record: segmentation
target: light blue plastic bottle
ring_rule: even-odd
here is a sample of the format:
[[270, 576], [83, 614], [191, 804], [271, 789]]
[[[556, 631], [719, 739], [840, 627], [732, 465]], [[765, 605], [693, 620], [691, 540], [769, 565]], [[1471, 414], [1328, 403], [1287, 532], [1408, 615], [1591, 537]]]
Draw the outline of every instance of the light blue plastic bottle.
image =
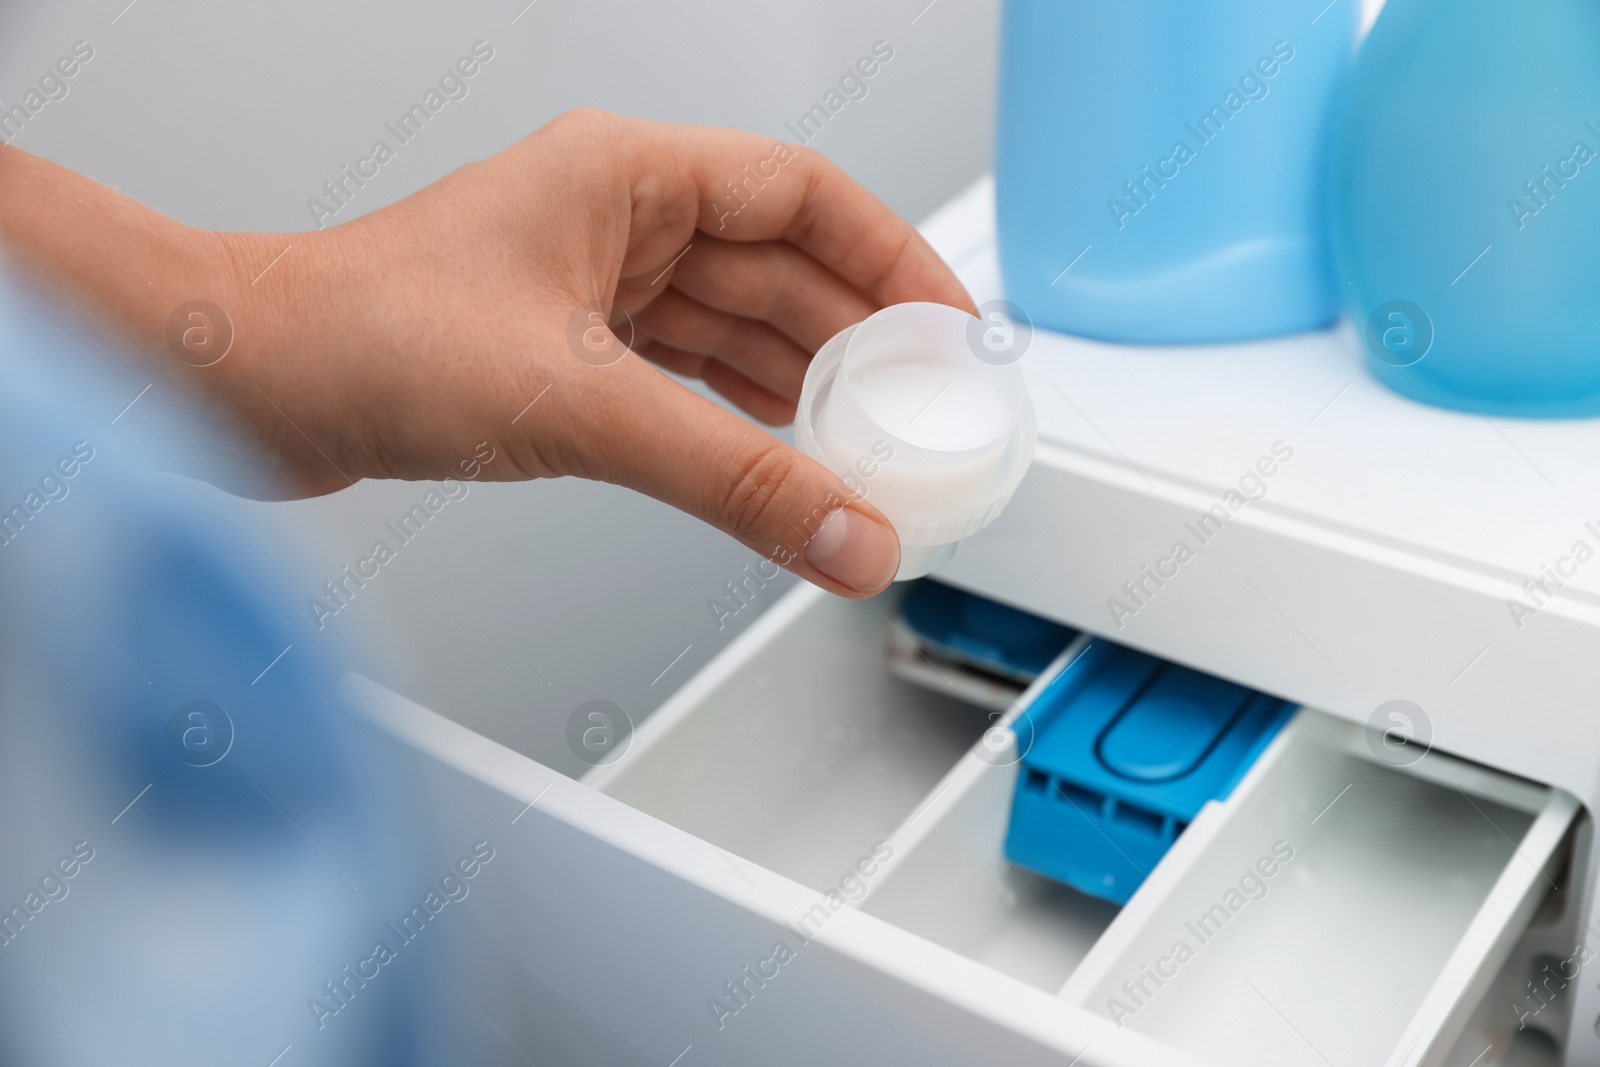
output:
[[1335, 135], [1334, 257], [1351, 281], [1349, 308], [1377, 378], [1407, 396], [1435, 405], [1489, 414], [1556, 417], [1600, 414], [1600, 3], [1582, 0], [1388, 0], [1360, 56]]
[[1124, 343], [1206, 343], [1259, 338], [1327, 326], [1337, 315], [1336, 277], [1325, 255], [1325, 144], [1338, 84], [1349, 63], [1358, 15], [1356, 1], [1231, 0], [1207, 5], [1166, 0], [1006, 0], [1003, 11], [996, 169], [1000, 257], [1007, 296], [1039, 324], [1061, 331]]

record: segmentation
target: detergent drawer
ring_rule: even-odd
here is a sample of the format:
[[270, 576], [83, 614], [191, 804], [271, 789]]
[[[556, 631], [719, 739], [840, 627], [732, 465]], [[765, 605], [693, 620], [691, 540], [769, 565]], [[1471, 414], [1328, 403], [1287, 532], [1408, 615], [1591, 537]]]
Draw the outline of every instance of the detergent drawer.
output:
[[[1536, 910], [1564, 878], [1568, 832], [1578, 808], [1572, 797], [1433, 752], [1387, 748], [1380, 738], [1344, 720], [1303, 708], [1228, 799], [1204, 810], [1120, 913], [1064, 986], [1061, 997], [1220, 1067], [1356, 1064], [1417, 1065], [1442, 1063]], [[1498, 1034], [1467, 1052], [1502, 1053], [1517, 1019], [1507, 1008]]]
[[[1381, 764], [1360, 729], [1313, 710], [1298, 710], [1224, 801], [1206, 805], [1124, 907], [1086, 894], [1005, 860], [1009, 816], [1022, 758], [1015, 723], [1096, 639], [1078, 636], [1003, 713], [903, 679], [885, 661], [896, 642], [898, 588], [871, 601], [844, 601], [803, 586], [787, 595], [640, 726], [620, 756], [576, 783], [366, 682], [351, 682], [351, 694], [404, 750], [441, 821], [476, 827], [500, 822], [506, 860], [477, 915], [503, 977], [472, 990], [474, 1001], [532, 1062], [573, 1062], [555, 1037], [564, 1031], [608, 1052], [602, 1062], [665, 1065], [850, 1063], [1139, 1067], [1433, 1063], [1446, 1052], [1557, 874], [1576, 804], [1563, 795], [1431, 753], [1408, 769]], [[1184, 937], [1191, 943], [1183, 963], [1161, 962]], [[1145, 968], [1171, 970], [1157, 987]], [[1229, 918], [1205, 917], [1219, 901]]]

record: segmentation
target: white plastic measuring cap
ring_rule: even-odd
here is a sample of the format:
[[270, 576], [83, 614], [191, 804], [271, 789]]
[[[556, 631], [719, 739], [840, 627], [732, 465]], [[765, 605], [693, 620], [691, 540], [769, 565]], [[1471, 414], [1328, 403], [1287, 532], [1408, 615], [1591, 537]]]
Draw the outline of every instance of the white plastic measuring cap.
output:
[[897, 581], [925, 575], [953, 556], [957, 543], [991, 523], [1010, 500], [1033, 457], [1036, 435], [1034, 412], [1020, 368], [979, 341], [986, 324], [958, 309], [937, 303], [907, 303], [887, 307], [830, 339], [813, 360], [804, 379], [795, 422], [796, 446], [843, 479], [849, 489], [882, 511], [897, 531], [903, 549]]

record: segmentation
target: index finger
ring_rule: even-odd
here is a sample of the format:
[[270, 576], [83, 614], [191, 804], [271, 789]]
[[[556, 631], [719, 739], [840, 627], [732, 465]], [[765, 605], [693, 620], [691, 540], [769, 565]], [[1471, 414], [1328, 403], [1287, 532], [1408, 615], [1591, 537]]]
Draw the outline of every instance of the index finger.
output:
[[699, 204], [698, 229], [728, 240], [747, 241], [781, 239], [791, 242], [882, 305], [914, 301], [941, 302], [973, 313], [974, 302], [951, 270], [919, 233], [846, 173], [815, 150], [745, 132], [717, 128], [657, 126], [657, 141], [643, 162], [658, 175], [663, 151], [674, 160], [677, 179], [693, 183]]

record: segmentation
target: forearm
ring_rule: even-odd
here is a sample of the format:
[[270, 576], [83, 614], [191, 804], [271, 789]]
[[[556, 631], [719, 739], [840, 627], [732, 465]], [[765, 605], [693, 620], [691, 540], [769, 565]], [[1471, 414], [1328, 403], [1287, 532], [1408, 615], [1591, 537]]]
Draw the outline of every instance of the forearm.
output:
[[[348, 484], [347, 467], [315, 454], [332, 450], [329, 442], [311, 443], [296, 423], [317, 434], [313, 421], [299, 414], [303, 398], [289, 395], [288, 384], [302, 378], [283, 358], [297, 346], [285, 343], [283, 324], [297, 319], [288, 311], [305, 300], [304, 291], [316, 288], [301, 277], [312, 258], [315, 234], [267, 234], [208, 231], [179, 223], [102, 184], [13, 147], [0, 147], [0, 245], [21, 275], [92, 318], [120, 339], [118, 349], [159, 377], [223, 405], [232, 413], [228, 421], [253, 439], [298, 492], [322, 492]], [[296, 253], [273, 262], [292, 244]]]
[[0, 148], [0, 241], [22, 272], [73, 303], [100, 316], [143, 347], [153, 351], [163, 347], [167, 318], [181, 304], [192, 299], [209, 299], [221, 306], [237, 304], [247, 235], [225, 235], [184, 226], [99, 183], [13, 147]]

